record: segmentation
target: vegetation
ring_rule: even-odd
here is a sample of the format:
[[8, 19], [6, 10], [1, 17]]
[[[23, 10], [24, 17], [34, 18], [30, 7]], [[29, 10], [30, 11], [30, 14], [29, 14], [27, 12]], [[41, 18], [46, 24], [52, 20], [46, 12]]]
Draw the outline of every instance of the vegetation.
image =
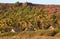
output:
[[[35, 7], [35, 8], [31, 6], [28, 5], [24, 7], [25, 6], [20, 5], [19, 1], [18, 3], [17, 1], [15, 4], [10, 6], [7, 8], [6, 6], [2, 6], [1, 4], [0, 9], [0, 31], [3, 32], [1, 31], [5, 32], [5, 30], [3, 29], [10, 28], [18, 28], [20, 32], [21, 31], [25, 31], [27, 29], [25, 28], [32, 30], [33, 27], [34, 31], [39, 30], [40, 30], [43, 29], [41, 30], [49, 29], [50, 25], [51, 26], [54, 28], [58, 28], [59, 30], [60, 26], [60, 14], [56, 12], [55, 12], [51, 14], [50, 14], [46, 11], [45, 10], [38, 7]], [[54, 31], [51, 32], [54, 34], [56, 34], [56, 32]], [[50, 33], [49, 31], [49, 35], [52, 35]], [[27, 27], [31, 27], [31, 29], [29, 28]], [[48, 33], [48, 32], [47, 31], [47, 33]]]
[[0, 37], [7, 36], [13, 36], [18, 34], [19, 33], [7, 32], [5, 33], [0, 33]]

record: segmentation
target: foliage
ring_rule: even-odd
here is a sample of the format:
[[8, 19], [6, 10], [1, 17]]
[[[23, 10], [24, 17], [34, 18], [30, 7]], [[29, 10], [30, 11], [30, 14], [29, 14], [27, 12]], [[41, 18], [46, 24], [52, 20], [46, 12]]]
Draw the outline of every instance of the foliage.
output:
[[[15, 5], [11, 5], [11, 6], [9, 6], [8, 8], [6, 6], [3, 6], [1, 7], [1, 10], [0, 10], [1, 12], [0, 12], [1, 14], [0, 14], [0, 27], [5, 28], [5, 27], [12, 27], [13, 29], [15, 27], [19, 28], [22, 31], [25, 30], [25, 28], [29, 27], [29, 26], [33, 26], [33, 27], [38, 30], [38, 29], [48, 29], [50, 26], [53, 26], [54, 28], [60, 28], [60, 14], [59, 13], [56, 14], [56, 13], [52, 13], [52, 15], [50, 14], [46, 11], [45, 10], [37, 7], [35, 7], [35, 8], [31, 6], [28, 5], [24, 7], [21, 5], [21, 6], [19, 6], [21, 4], [18, 2], [15, 3]], [[16, 5], [16, 6], [15, 6]]]

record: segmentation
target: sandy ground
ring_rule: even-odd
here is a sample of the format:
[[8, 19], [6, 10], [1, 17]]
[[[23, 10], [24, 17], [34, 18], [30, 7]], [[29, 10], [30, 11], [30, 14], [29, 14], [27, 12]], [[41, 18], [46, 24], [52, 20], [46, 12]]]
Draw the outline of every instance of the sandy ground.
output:
[[14, 36], [10, 36], [0, 37], [0, 39], [60, 39], [60, 37], [56, 37], [48, 36], [31, 36], [25, 35], [21, 36], [23, 35], [19, 36], [21, 35], [18, 35]]

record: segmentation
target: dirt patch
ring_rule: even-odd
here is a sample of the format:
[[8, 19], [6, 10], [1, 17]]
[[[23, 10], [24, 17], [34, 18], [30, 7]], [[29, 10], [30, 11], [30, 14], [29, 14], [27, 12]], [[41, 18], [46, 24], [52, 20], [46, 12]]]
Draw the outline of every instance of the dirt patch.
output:
[[41, 36], [37, 35], [33, 36], [25, 35], [18, 35], [14, 36], [10, 36], [0, 37], [0, 39], [60, 39], [60, 37], [56, 37], [48, 36]]

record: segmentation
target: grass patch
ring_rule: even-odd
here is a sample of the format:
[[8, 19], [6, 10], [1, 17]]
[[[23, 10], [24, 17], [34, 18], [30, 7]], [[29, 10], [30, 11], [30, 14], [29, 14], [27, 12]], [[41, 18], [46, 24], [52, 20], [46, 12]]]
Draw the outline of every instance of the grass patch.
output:
[[43, 36], [41, 35], [46, 36], [54, 36], [58, 33], [56, 31], [52, 30], [40, 30], [36, 31], [25, 31], [19, 34], [24, 35], [24, 34], [27, 35], [27, 34], [31, 36], [36, 35]]
[[19, 33], [10, 32], [6, 32], [4, 33], [0, 33], [0, 36], [13, 36]]

